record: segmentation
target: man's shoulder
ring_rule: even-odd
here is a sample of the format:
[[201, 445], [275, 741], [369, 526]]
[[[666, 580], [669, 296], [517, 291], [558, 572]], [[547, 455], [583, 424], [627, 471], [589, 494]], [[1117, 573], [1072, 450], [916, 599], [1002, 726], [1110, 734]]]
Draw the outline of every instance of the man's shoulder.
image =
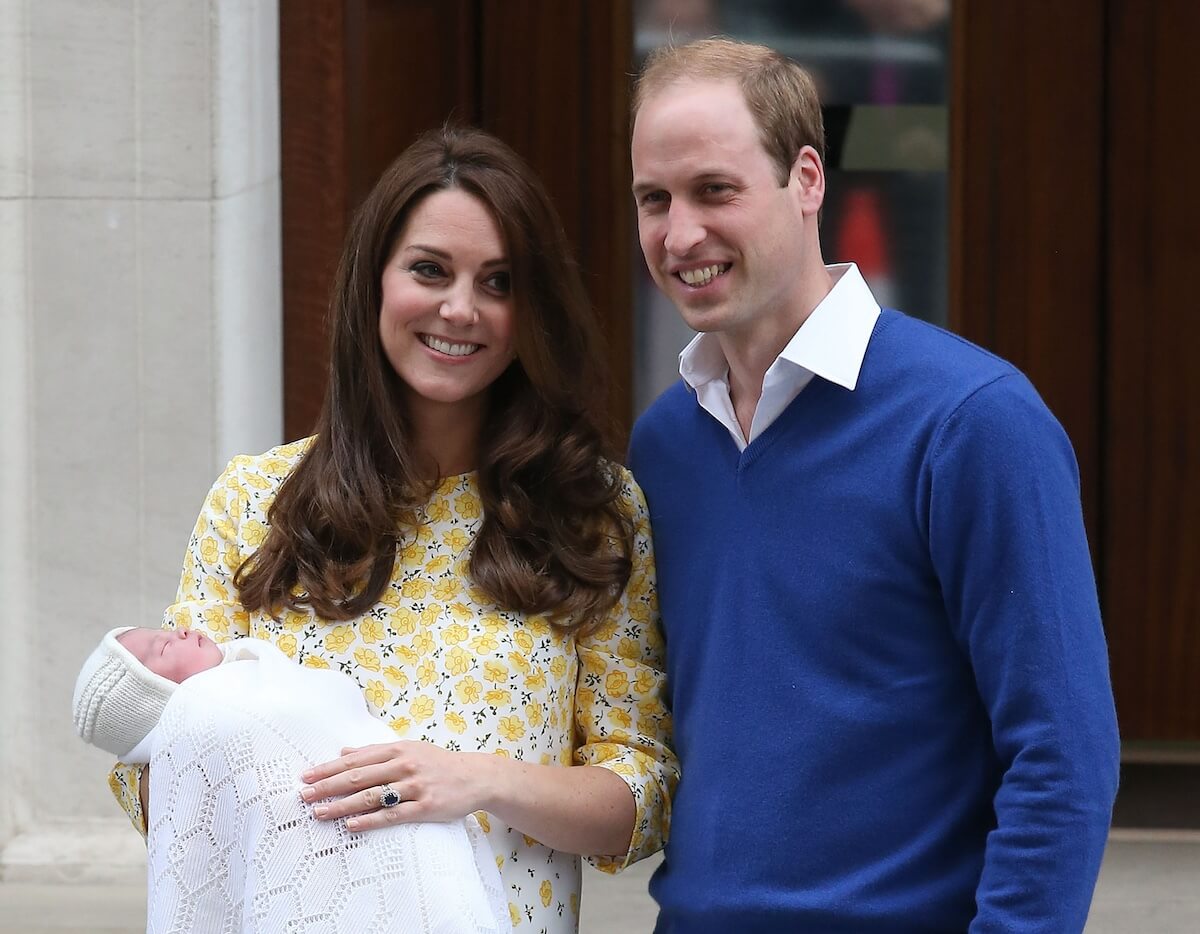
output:
[[944, 397], [951, 404], [966, 398], [988, 385], [999, 382], [1011, 386], [1015, 391], [1032, 392], [1032, 386], [1018, 368], [1008, 361], [963, 337], [933, 324], [893, 311], [884, 311], [869, 346], [863, 374], [885, 382], [894, 379], [902, 381], [911, 390]]
[[677, 436], [682, 426], [682, 420], [686, 415], [694, 413], [697, 403], [694, 395], [680, 378], [656, 398], [636, 420], [631, 437], [631, 450], [641, 444], [649, 443], [658, 438], [673, 435]]

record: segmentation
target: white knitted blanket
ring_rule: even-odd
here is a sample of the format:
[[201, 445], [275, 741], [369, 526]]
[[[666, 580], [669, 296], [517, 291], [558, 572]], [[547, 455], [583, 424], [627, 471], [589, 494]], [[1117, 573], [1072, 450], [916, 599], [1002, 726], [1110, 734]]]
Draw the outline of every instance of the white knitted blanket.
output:
[[338, 757], [342, 746], [392, 741], [391, 729], [366, 711], [361, 691], [342, 673], [302, 668], [266, 642], [242, 639], [240, 652], [258, 659], [231, 662], [187, 679], [172, 696], [152, 737], [148, 862], [148, 934], [293, 934], [471, 934], [512, 930], [499, 873], [483, 832], [473, 817], [458, 822], [406, 824], [354, 834], [341, 821], [317, 822], [299, 795], [301, 771], [311, 765]]

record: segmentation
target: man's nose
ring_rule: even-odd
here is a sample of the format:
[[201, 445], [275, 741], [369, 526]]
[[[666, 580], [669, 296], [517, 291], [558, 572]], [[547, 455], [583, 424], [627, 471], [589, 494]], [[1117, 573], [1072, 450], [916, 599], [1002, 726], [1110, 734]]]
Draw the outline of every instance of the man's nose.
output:
[[706, 231], [696, 213], [687, 208], [673, 204], [669, 211], [664, 245], [668, 252], [675, 256], [685, 256], [705, 239]]

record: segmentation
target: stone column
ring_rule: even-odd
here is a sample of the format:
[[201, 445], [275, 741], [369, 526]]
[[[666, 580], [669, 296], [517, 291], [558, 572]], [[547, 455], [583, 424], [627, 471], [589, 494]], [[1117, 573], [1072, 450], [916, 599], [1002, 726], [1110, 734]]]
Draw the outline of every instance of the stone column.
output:
[[81, 744], [72, 731], [69, 701], [79, 664], [103, 632], [115, 625], [156, 625], [174, 594], [186, 542], [208, 487], [233, 453], [262, 450], [282, 440], [277, 0], [0, 0], [0, 633], [0, 879], [136, 879], [144, 873], [144, 847], [113, 801], [105, 781], [111, 757]]

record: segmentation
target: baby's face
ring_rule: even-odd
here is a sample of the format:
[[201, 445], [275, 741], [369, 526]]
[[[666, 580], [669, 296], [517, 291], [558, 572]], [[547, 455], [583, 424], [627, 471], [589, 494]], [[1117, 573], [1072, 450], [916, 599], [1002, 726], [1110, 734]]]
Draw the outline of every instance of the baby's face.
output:
[[151, 671], [171, 681], [178, 683], [196, 673], [214, 667], [220, 663], [223, 657], [221, 650], [211, 640], [197, 632], [184, 629], [172, 631], [160, 629], [136, 628], [118, 636], [118, 641]]

